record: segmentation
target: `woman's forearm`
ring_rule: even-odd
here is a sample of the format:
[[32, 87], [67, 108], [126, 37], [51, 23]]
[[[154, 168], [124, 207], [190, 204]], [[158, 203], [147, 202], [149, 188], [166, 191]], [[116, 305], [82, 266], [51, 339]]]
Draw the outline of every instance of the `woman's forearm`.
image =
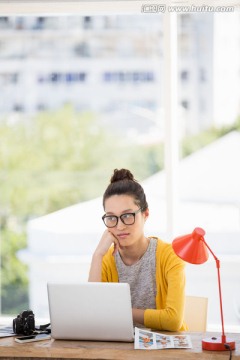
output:
[[103, 256], [97, 253], [94, 253], [92, 259], [91, 265], [90, 268], [88, 281], [91, 282], [101, 282], [101, 278], [102, 278], [101, 274], [102, 268], [102, 262]]

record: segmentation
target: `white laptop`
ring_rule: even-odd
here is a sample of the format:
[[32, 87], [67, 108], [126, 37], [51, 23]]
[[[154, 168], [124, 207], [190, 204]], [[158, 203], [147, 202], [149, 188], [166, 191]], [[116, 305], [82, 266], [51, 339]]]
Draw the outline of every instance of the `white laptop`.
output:
[[132, 314], [130, 288], [128, 283], [120, 283], [87, 282], [75, 284], [49, 283], [47, 284], [48, 291], [49, 309], [51, 325], [51, 334], [54, 339], [116, 341], [124, 341], [129, 342], [134, 340], [133, 323]]

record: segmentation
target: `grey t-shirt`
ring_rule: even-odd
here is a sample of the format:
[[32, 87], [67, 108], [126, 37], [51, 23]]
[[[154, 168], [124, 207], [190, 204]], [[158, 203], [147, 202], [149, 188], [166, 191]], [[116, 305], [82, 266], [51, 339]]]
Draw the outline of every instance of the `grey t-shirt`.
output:
[[122, 260], [120, 254], [117, 252], [115, 255], [115, 259], [119, 278], [119, 282], [129, 283], [131, 292], [132, 307], [136, 308], [145, 309], [156, 309], [156, 303], [155, 299], [156, 295], [156, 255], [157, 239], [151, 238], [148, 247], [146, 251], [139, 261], [132, 265], [125, 265]]

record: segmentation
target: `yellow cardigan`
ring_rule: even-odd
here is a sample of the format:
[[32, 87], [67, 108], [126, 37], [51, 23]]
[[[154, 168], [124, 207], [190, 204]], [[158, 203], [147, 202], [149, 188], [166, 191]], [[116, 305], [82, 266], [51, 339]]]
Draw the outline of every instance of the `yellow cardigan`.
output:
[[[170, 243], [166, 243], [159, 239], [157, 239], [156, 260], [156, 309], [146, 309], [144, 313], [144, 326], [154, 329], [173, 331], [182, 331], [187, 330], [187, 326], [183, 320], [185, 299], [185, 273], [184, 269], [185, 265], [183, 261], [176, 256]], [[102, 267], [102, 282], [118, 282], [118, 274], [114, 257], [112, 254], [113, 250], [113, 247], [110, 248], [103, 258]]]

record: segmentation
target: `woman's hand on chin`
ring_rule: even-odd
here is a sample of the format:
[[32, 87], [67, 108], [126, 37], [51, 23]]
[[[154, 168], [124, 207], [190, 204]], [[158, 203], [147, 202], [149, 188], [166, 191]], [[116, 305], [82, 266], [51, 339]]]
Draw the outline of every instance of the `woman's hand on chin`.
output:
[[97, 247], [95, 251], [95, 254], [99, 254], [98, 255], [103, 257], [107, 252], [111, 245], [114, 244], [113, 256], [118, 251], [119, 247], [119, 243], [117, 238], [111, 233], [109, 229], [106, 229], [103, 234]]

